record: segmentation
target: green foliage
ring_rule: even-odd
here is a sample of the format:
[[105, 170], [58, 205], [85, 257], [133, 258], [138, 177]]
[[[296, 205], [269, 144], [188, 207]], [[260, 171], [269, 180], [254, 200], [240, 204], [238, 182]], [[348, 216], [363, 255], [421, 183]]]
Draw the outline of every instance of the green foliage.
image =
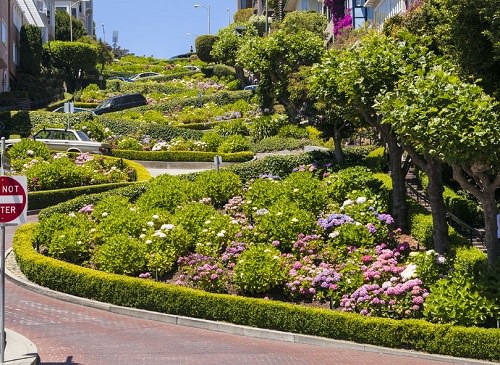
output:
[[453, 325], [470, 326], [480, 326], [484, 324], [486, 320], [492, 317], [497, 317], [500, 313], [500, 308], [490, 299], [483, 293], [483, 289], [469, 277], [462, 275], [453, 275], [449, 278], [439, 280], [436, 284], [431, 287], [431, 293], [426, 299], [424, 306], [424, 315], [429, 321], [439, 323], [449, 323]]
[[461, 275], [475, 278], [479, 278], [481, 274], [487, 271], [487, 256], [481, 251], [475, 247], [457, 247], [453, 261], [453, 269], [455, 275]]
[[146, 208], [159, 208], [167, 210], [169, 212], [174, 212], [177, 207], [194, 199], [200, 197], [200, 193], [195, 189], [195, 185], [191, 182], [184, 179], [178, 176], [173, 176], [164, 174], [157, 177], [150, 182], [145, 192], [139, 198], [137, 202], [138, 206]]
[[365, 167], [359, 166], [349, 167], [332, 174], [325, 179], [327, 194], [331, 201], [340, 204], [345, 200], [352, 191], [358, 191], [362, 192], [360, 196], [365, 194], [366, 189], [375, 193], [381, 190], [381, 181], [374, 177], [372, 172]]
[[213, 62], [214, 60], [211, 54], [212, 48], [214, 44], [218, 40], [218, 36], [208, 35], [200, 35], [195, 40], [195, 45], [196, 53], [199, 59], [205, 62]]
[[224, 139], [222, 143], [218, 146], [217, 152], [222, 153], [232, 153], [246, 151], [250, 150], [250, 144], [249, 140], [245, 137], [240, 135], [234, 134], [236, 135], [231, 135]]
[[255, 211], [253, 216], [257, 226], [256, 233], [258, 242], [270, 242], [277, 241], [282, 252], [291, 252], [293, 244], [297, 241], [299, 234], [306, 232], [311, 232], [316, 226], [316, 218], [314, 214], [300, 207], [297, 204], [282, 198], [268, 207]]
[[280, 251], [271, 245], [265, 244], [258, 244], [252, 246], [243, 252], [238, 259], [234, 271], [234, 282], [235, 286], [239, 292], [254, 295], [267, 293], [277, 286], [283, 281], [285, 276], [283, 263], [280, 255]]
[[212, 152], [216, 152], [223, 141], [223, 140], [222, 136], [218, 133], [214, 131], [211, 131], [204, 133], [201, 139], [202, 142], [206, 143], [207, 147], [207, 150]]
[[[18, 169], [22, 166], [22, 162], [28, 159], [32, 159], [39, 158], [43, 160], [46, 160], [50, 158], [50, 153], [48, 147], [42, 142], [36, 141], [32, 139], [26, 138], [15, 144], [8, 151], [9, 155], [12, 160], [21, 160], [18, 162], [21, 162], [20, 166], [15, 168]], [[17, 161], [13, 163], [17, 165]]]
[[220, 135], [224, 137], [237, 134], [245, 136], [249, 134], [248, 126], [243, 120], [239, 119], [235, 119], [230, 121], [218, 124], [215, 126], [214, 131]]
[[250, 127], [250, 135], [254, 142], [259, 141], [265, 138], [277, 135], [280, 130], [283, 126], [287, 125], [288, 119], [286, 115], [281, 115], [277, 114], [272, 116], [265, 116], [254, 118]]
[[41, 34], [40, 30], [37, 26], [28, 24], [21, 27], [19, 46], [19, 72], [26, 73], [35, 76], [39, 76], [41, 71], [41, 64], [43, 51]]
[[251, 145], [252, 151], [257, 152], [269, 152], [289, 150], [291, 151], [295, 150], [299, 150], [308, 145], [314, 145], [314, 142], [308, 139], [299, 139], [286, 137], [272, 136], [263, 139]]
[[221, 208], [229, 199], [242, 193], [242, 183], [238, 175], [229, 171], [220, 171], [210, 170], [198, 174], [194, 180], [195, 188], [203, 198], [210, 198], [212, 204], [217, 208]]
[[315, 215], [324, 209], [327, 203], [327, 193], [321, 181], [308, 172], [294, 172], [285, 178], [280, 185], [283, 190], [286, 199], [296, 204], [303, 209], [308, 211]]
[[388, 162], [386, 156], [384, 147], [379, 147], [368, 153], [365, 160], [366, 165], [371, 171], [376, 172], [384, 172], [388, 170]]
[[203, 231], [205, 228], [205, 222], [217, 214], [217, 210], [210, 205], [197, 202], [190, 202], [177, 209], [175, 213], [172, 217], [172, 223], [175, 225], [180, 225], [190, 236], [188, 240], [190, 243], [189, 249], [194, 251], [196, 243], [201, 241], [205, 235]]
[[118, 141], [117, 146], [120, 149], [125, 150], [129, 150], [142, 151], [143, 149], [142, 145], [136, 138], [128, 137], [123, 137]]
[[304, 139], [309, 138], [309, 134], [308, 132], [305, 128], [297, 126], [298, 125], [288, 124], [290, 125], [285, 125], [280, 128], [277, 135], [280, 137], [285, 138], [289, 138]]
[[94, 259], [95, 263], [100, 270], [111, 273], [135, 275], [144, 270], [146, 262], [146, 257], [147, 247], [145, 243], [138, 239], [129, 236], [125, 234], [115, 234], [107, 239], [105, 243], [97, 249], [94, 255]]
[[323, 35], [328, 22], [326, 16], [317, 12], [294, 11], [287, 14], [282, 23], [280, 29], [288, 33], [294, 33], [298, 32], [302, 30], [306, 30], [319, 35]]

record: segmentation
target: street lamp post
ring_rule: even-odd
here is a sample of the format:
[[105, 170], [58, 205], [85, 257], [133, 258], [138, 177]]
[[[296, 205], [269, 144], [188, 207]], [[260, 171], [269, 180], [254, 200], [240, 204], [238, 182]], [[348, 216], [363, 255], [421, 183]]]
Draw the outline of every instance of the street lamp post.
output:
[[105, 31], [105, 26], [103, 22], [101, 25], [102, 26], [103, 36], [103, 43], [106, 44]]
[[79, 0], [75, 1], [69, 0], [69, 8], [70, 22], [69, 20], [70, 26], [70, 39], [71, 43], [73, 40], [73, 36], [72, 21], [72, 9], [74, 5], [76, 5], [81, 2], [87, 2], [91, 0]]
[[228, 8], [226, 9], [228, 16], [228, 25], [229, 27], [231, 23], [230, 14], [230, 8]]
[[208, 33], [210, 36], [211, 32], [211, 28], [210, 26], [211, 22], [210, 5], [204, 6], [206, 5], [194, 5], [195, 8], [199, 8], [200, 7], [204, 8], [208, 10]]

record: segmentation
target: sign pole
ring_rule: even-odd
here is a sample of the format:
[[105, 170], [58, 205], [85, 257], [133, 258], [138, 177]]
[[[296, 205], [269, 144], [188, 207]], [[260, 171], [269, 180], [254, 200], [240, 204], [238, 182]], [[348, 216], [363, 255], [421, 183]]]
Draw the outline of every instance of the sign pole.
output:
[[1, 232], [0, 253], [0, 275], [1, 273], [0, 283], [0, 364], [4, 365], [4, 359], [6, 343], [5, 322], [5, 243], [6, 229], [6, 224], [15, 225], [26, 222], [27, 210], [27, 180], [26, 176], [19, 176], [13, 177], [9, 176], [5, 176], [4, 159], [6, 154], [5, 147], [5, 139], [1, 138], [1, 143], [0, 184], [0, 228]]

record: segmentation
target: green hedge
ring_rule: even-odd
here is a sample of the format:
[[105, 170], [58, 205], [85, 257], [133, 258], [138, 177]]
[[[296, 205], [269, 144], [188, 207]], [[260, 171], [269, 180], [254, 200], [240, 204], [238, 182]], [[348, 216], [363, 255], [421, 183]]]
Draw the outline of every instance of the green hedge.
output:
[[221, 294], [215, 294], [147, 280], [105, 273], [81, 267], [43, 256], [34, 250], [31, 242], [32, 234], [36, 224], [27, 224], [20, 227], [14, 236], [13, 249], [22, 272], [31, 281], [54, 290], [107, 303], [159, 312], [238, 324], [256, 327], [324, 337], [401, 349], [406, 349], [446, 355], [496, 361], [500, 361], [500, 330], [495, 329], [454, 327], [449, 325], [436, 325], [420, 320], [396, 320], [363, 316], [335, 311], [260, 299]]
[[137, 182], [143, 182], [151, 179], [151, 176], [145, 167], [134, 161], [125, 160], [124, 163], [135, 170], [137, 179], [136, 182], [126, 182], [106, 184], [94, 185], [63, 189], [29, 192], [28, 195], [28, 210], [36, 210], [41, 209], [63, 202], [73, 199], [82, 195], [86, 195], [100, 193], [131, 185], [137, 184]]
[[253, 151], [247, 151], [232, 153], [201, 152], [195, 151], [144, 151], [122, 150], [112, 150], [113, 156], [131, 160], [148, 161], [168, 161], [201, 162], [213, 162], [216, 155], [222, 156], [222, 162], [243, 162], [251, 160], [254, 156]]

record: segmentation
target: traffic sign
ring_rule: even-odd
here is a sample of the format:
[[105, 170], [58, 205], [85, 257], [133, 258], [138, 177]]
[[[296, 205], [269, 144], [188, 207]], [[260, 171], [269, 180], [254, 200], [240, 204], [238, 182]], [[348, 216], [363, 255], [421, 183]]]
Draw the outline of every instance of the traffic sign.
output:
[[27, 202], [27, 181], [26, 176], [0, 176], [0, 223], [8, 223], [17, 224], [26, 222]]

